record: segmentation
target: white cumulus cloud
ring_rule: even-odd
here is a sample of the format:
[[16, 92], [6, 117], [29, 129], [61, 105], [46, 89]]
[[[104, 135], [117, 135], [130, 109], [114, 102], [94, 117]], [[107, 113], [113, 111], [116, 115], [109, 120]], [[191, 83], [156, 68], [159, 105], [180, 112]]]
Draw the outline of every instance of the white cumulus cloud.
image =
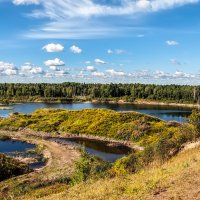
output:
[[93, 66], [88, 66], [86, 67], [87, 71], [94, 72], [98, 70]]
[[30, 71], [31, 74], [43, 74], [44, 72], [42, 68], [40, 67], [33, 67]]
[[127, 74], [125, 72], [121, 71], [117, 71], [113, 69], [110, 69], [105, 71], [112, 76], [124, 76]]
[[61, 45], [61, 44], [56, 44], [52, 43], [45, 45], [42, 49], [47, 51], [45, 52], [63, 52], [64, 50], [64, 46]]
[[14, 64], [1, 61], [0, 62], [0, 75], [9, 75], [7, 76], [17, 75], [18, 71], [18, 69]]
[[57, 58], [53, 59], [55, 60], [48, 60], [44, 62], [45, 65], [49, 67], [52, 66], [64, 66], [65, 64], [63, 61]]
[[104, 77], [106, 75], [102, 72], [100, 72], [94, 71], [96, 72], [92, 72], [92, 76], [100, 77]]
[[79, 47], [74, 45], [70, 47], [70, 51], [75, 54], [79, 54], [82, 53], [82, 49]]

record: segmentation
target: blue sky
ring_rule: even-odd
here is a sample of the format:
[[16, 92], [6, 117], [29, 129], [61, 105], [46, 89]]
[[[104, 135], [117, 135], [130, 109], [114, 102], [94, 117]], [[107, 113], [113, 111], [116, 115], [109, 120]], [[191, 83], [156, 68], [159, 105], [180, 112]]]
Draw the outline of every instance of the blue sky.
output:
[[0, 82], [63, 82], [67, 81], [101, 83], [117, 82], [128, 83], [133, 83], [137, 82], [144, 83], [171, 84], [200, 84], [200, 61], [199, 57], [200, 47], [200, 0], [82, 0], [47, 0], [0, 0]]

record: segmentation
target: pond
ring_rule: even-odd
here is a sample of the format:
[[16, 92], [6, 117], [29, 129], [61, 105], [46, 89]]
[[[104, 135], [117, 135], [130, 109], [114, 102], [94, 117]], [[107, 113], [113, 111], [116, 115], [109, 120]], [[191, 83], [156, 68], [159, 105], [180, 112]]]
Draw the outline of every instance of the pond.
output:
[[158, 117], [159, 118], [167, 121], [171, 121], [174, 120], [180, 122], [184, 122], [186, 119], [191, 113], [191, 108], [179, 107], [172, 106], [150, 105], [125, 104], [121, 104], [99, 103], [48, 103], [25, 103], [23, 104], [17, 104], [10, 106], [14, 109], [12, 110], [0, 110], [0, 116], [4, 117], [8, 117], [10, 113], [15, 112], [30, 113], [37, 109], [44, 108], [60, 108], [70, 110], [79, 110], [89, 108], [104, 108], [113, 110], [118, 111], [135, 111], [146, 114]]
[[[27, 150], [32, 150], [36, 148], [36, 145], [24, 142], [17, 140], [0, 140], [0, 153], [3, 153], [9, 156], [18, 157], [16, 156], [25, 157], [23, 158], [28, 157], [37, 158], [37, 155], [31, 155], [27, 153], [29, 151]], [[37, 160], [39, 161], [34, 162], [30, 164], [29, 163], [29, 167], [32, 169], [35, 169], [43, 167], [45, 164], [44, 162]]]
[[67, 145], [73, 145], [80, 148], [85, 147], [85, 151], [89, 153], [90, 155], [99, 157], [100, 158], [106, 161], [111, 162], [115, 162], [116, 160], [121, 158], [129, 154], [132, 150], [132, 149], [127, 146], [121, 144], [115, 143], [111, 143], [104, 141], [97, 140], [84, 138], [79, 138], [73, 137], [75, 138], [49, 138], [48, 140], [56, 142], [60, 144]]

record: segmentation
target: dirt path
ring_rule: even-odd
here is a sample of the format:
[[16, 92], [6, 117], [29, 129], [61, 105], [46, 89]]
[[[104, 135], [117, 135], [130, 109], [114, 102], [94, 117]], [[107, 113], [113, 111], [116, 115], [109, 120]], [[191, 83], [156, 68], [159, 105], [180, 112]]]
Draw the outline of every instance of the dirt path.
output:
[[57, 180], [65, 178], [71, 175], [73, 171], [74, 167], [75, 160], [79, 159], [80, 154], [78, 150], [71, 146], [64, 146], [54, 142], [45, 140], [38, 138], [34, 138], [33, 136], [29, 137], [28, 135], [24, 134], [22, 136], [21, 132], [6, 132], [0, 131], [0, 134], [4, 134], [9, 135], [18, 139], [33, 143], [39, 145], [44, 146], [44, 156], [48, 159], [47, 164], [44, 168], [35, 171], [29, 174], [17, 177], [4, 181], [0, 183], [0, 199], [6, 198], [7, 199], [13, 199], [12, 196], [20, 195], [21, 191], [19, 190], [27, 191], [31, 188], [39, 187], [41, 183], [46, 184], [53, 182]]

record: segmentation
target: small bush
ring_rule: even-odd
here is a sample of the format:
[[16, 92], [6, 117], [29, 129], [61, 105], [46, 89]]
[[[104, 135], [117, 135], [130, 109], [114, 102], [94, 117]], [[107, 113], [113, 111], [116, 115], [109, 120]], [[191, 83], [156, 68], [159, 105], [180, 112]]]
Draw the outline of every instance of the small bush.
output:
[[29, 167], [28, 169], [27, 165], [21, 164], [19, 162], [12, 158], [4, 155], [5, 154], [0, 154], [0, 181], [10, 178], [15, 176], [24, 174], [30, 172]]
[[139, 162], [138, 164], [139, 159], [137, 158], [139, 158], [138, 154], [132, 154], [126, 157], [124, 157], [116, 161], [113, 166], [111, 170], [111, 174], [114, 175], [124, 175], [128, 173], [132, 173], [136, 172], [139, 168]]
[[87, 153], [85, 152], [84, 148], [83, 148], [80, 160], [76, 162], [76, 165], [74, 174], [70, 179], [69, 183], [72, 185], [85, 181], [90, 178], [98, 178], [106, 176], [109, 168], [110, 168], [111, 165], [108, 163], [96, 157], [92, 157]]

